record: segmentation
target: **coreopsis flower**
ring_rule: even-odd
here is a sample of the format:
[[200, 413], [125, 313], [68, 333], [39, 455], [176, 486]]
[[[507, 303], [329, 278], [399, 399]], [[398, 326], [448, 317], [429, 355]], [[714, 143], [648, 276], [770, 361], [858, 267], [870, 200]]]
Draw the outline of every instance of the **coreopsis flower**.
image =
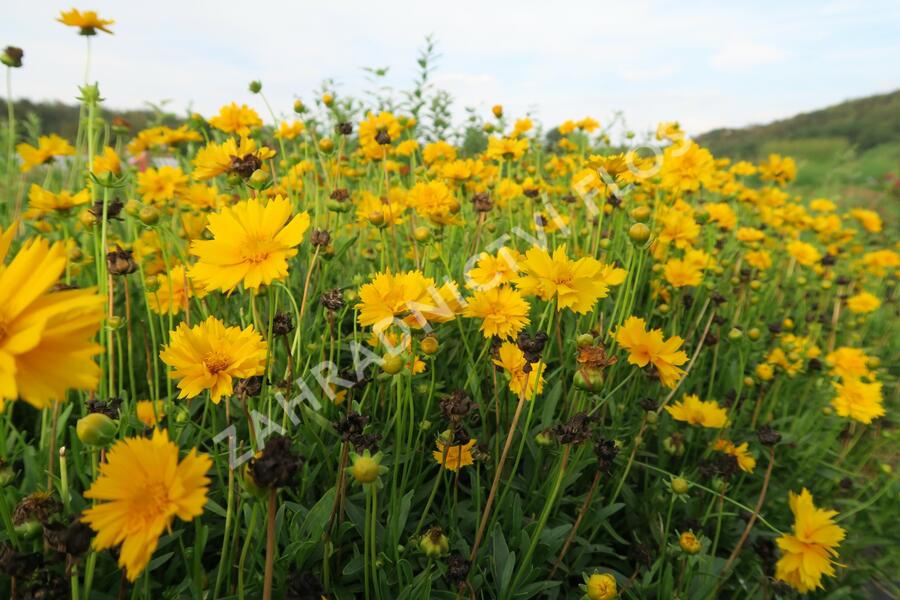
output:
[[492, 136], [488, 140], [488, 147], [485, 153], [486, 158], [497, 160], [516, 160], [522, 157], [529, 147], [529, 141], [524, 138], [519, 139], [513, 138], [500, 138]]
[[873, 312], [879, 308], [881, 304], [880, 298], [868, 292], [863, 291], [847, 299], [847, 305], [851, 312], [859, 314]]
[[235, 173], [247, 178], [267, 160], [275, 156], [275, 151], [265, 146], [259, 147], [253, 139], [246, 137], [241, 137], [239, 141], [231, 138], [220, 144], [212, 142], [197, 152], [192, 162], [194, 169], [192, 175], [195, 180], [206, 180], [227, 173]]
[[455, 160], [457, 156], [457, 152], [455, 147], [445, 141], [436, 141], [425, 146], [423, 150], [423, 160], [428, 165], [440, 161], [451, 161]]
[[616, 578], [609, 573], [594, 573], [588, 579], [586, 585], [586, 592], [589, 600], [614, 600], [618, 595]]
[[88, 36], [96, 35], [97, 30], [110, 34], [114, 33], [108, 27], [116, 22], [114, 20], [104, 19], [100, 18], [95, 11], [86, 11], [82, 12], [76, 9], [72, 9], [68, 11], [62, 11], [57, 21], [62, 23], [67, 26], [80, 28], [79, 35]]
[[464, 444], [447, 445], [439, 439], [435, 442], [437, 449], [432, 454], [437, 463], [446, 469], [455, 472], [466, 466], [470, 466], [474, 463], [472, 455], [472, 448], [476, 445], [477, 439], [471, 439]]
[[686, 553], [691, 555], [698, 554], [702, 548], [702, 542], [692, 531], [688, 530], [680, 534], [679, 539], [679, 547]]
[[92, 165], [92, 171], [94, 175], [101, 176], [108, 174], [117, 175], [121, 174], [121, 162], [113, 147], [106, 146], [101, 153], [95, 156]]
[[251, 324], [243, 329], [236, 327], [225, 327], [224, 323], [212, 315], [203, 322], [192, 327], [183, 322], [171, 333], [170, 342], [159, 354], [164, 363], [173, 368], [168, 377], [178, 380], [179, 398], [192, 398], [209, 389], [212, 402], [218, 403], [223, 396], [230, 396], [233, 392], [233, 378], [247, 378], [263, 374], [265, 370], [267, 344]]
[[701, 284], [703, 278], [702, 271], [694, 265], [679, 259], [671, 259], [664, 265], [664, 277], [669, 284], [676, 288], [691, 286], [697, 286]]
[[845, 536], [845, 530], [836, 524], [833, 519], [838, 513], [836, 511], [817, 508], [809, 491], [804, 487], [799, 494], [789, 493], [789, 504], [794, 517], [793, 532], [779, 537], [776, 542], [783, 555], [776, 564], [776, 579], [785, 582], [798, 591], [804, 593], [823, 587], [821, 581], [823, 575], [834, 576], [834, 560], [838, 555], [836, 549]]
[[857, 208], [849, 211], [849, 215], [858, 221], [868, 232], [875, 233], [881, 232], [883, 227], [883, 222], [879, 214], [872, 210]]
[[710, 221], [716, 224], [719, 228], [729, 230], [733, 229], [737, 223], [737, 217], [730, 205], [724, 202], [717, 203], [709, 203], [705, 205], [706, 210], [709, 216]]
[[727, 411], [714, 400], [706, 401], [701, 401], [697, 395], [687, 393], [681, 401], [665, 407], [666, 411], [676, 420], [685, 422], [691, 425], [697, 425], [707, 428], [723, 428], [727, 423]]
[[750, 227], [740, 227], [737, 231], [736, 236], [739, 241], [746, 242], [756, 242], [765, 239], [765, 233], [758, 229]]
[[42, 214], [66, 211], [78, 206], [89, 204], [91, 201], [90, 191], [86, 188], [74, 194], [66, 190], [55, 193], [33, 183], [30, 188], [28, 197], [29, 201], [28, 205], [30, 209]]
[[304, 211], [291, 217], [292, 207], [290, 202], [279, 195], [265, 203], [257, 199], [246, 200], [209, 215], [208, 231], [213, 235], [213, 240], [193, 240], [188, 251], [199, 259], [190, 271], [190, 276], [208, 291], [217, 290], [229, 292], [242, 283], [245, 288], [254, 290], [286, 277], [288, 272], [288, 260], [297, 254], [297, 247], [301, 242], [310, 222], [309, 214]]
[[525, 296], [534, 295], [545, 301], [556, 300], [558, 310], [568, 308], [576, 313], [583, 314], [591, 311], [598, 300], [608, 295], [609, 287], [621, 284], [625, 280], [626, 271], [601, 262], [591, 257], [583, 257], [574, 262], [566, 255], [566, 245], [557, 247], [551, 256], [544, 248], [533, 247], [526, 252], [524, 259], [518, 263], [523, 275], [514, 280], [516, 285]]
[[696, 222], [691, 214], [675, 210], [670, 210], [660, 217], [662, 228], [658, 237], [659, 242], [663, 244], [673, 244], [679, 248], [683, 248], [693, 245], [700, 233], [700, 227]]
[[900, 267], [900, 253], [889, 249], [884, 249], [876, 251], [864, 253], [860, 263], [873, 275], [880, 277], [884, 277], [890, 268], [895, 268]]
[[831, 374], [845, 378], [857, 378], [871, 375], [868, 365], [869, 358], [862, 349], [842, 346], [827, 355], [825, 358], [826, 363], [831, 367]]
[[161, 421], [165, 416], [165, 403], [160, 400], [155, 402], [149, 401], [138, 401], [135, 406], [136, 415], [139, 421], [149, 428], [153, 427]]
[[91, 390], [96, 388], [101, 372], [93, 357], [102, 350], [93, 340], [103, 320], [104, 300], [91, 289], [52, 290], [66, 268], [66, 251], [64, 242], [51, 243], [38, 237], [27, 241], [8, 265], [5, 260], [17, 227], [16, 222], [0, 236], [0, 412], [6, 401], [21, 399], [41, 410], [54, 401], [64, 401], [68, 389]]
[[770, 181], [780, 184], [784, 184], [789, 182], [796, 178], [796, 163], [792, 158], [779, 155], [774, 153], [769, 155], [767, 159], [759, 164], [758, 169], [760, 177], [763, 181]]
[[187, 190], [188, 178], [179, 167], [163, 166], [158, 169], [149, 168], [137, 174], [137, 190], [146, 202], [165, 202], [183, 194]]
[[281, 121], [275, 135], [275, 137], [279, 139], [292, 140], [301, 135], [305, 129], [305, 124], [299, 120], [295, 120], [290, 123], [286, 121]]
[[850, 418], [865, 424], [869, 424], [875, 419], [884, 415], [885, 411], [882, 402], [882, 384], [876, 381], [869, 383], [863, 381], [857, 377], [849, 377], [838, 383], [832, 383], [837, 394], [830, 402], [837, 415]]
[[456, 215], [460, 208], [460, 204], [446, 184], [440, 181], [418, 182], [408, 193], [408, 203], [415, 209], [416, 213], [438, 225], [446, 225], [458, 222]]
[[229, 104], [221, 107], [219, 113], [215, 116], [209, 119], [209, 124], [217, 129], [229, 134], [237, 134], [241, 136], [245, 136], [249, 134], [251, 129], [261, 127], [263, 123], [257, 112], [245, 104], [239, 106], [233, 102]]
[[788, 243], [786, 247], [789, 255], [796, 260], [797, 263], [806, 266], [813, 266], [821, 260], [821, 253], [813, 246], [807, 243], [795, 240]]
[[493, 360], [493, 363], [503, 368], [509, 378], [509, 390], [521, 398], [531, 399], [542, 392], [544, 381], [543, 373], [545, 369], [545, 364], [539, 360], [533, 363], [529, 363], [524, 353], [515, 343], [505, 342], [499, 347], [498, 358]]
[[660, 381], [665, 387], [674, 388], [684, 371], [679, 367], [687, 361], [687, 354], [679, 349], [685, 340], [676, 335], [667, 340], [663, 339], [662, 331], [658, 329], [647, 331], [644, 319], [631, 316], [615, 332], [614, 338], [622, 347], [629, 351], [628, 362], [643, 368], [648, 364], [653, 364], [659, 375]]
[[414, 328], [423, 327], [428, 321], [443, 322], [455, 319], [455, 314], [461, 311], [461, 305], [459, 293], [454, 283], [449, 282], [437, 289], [433, 278], [427, 278], [419, 271], [411, 271], [394, 274], [387, 271], [375, 275], [370, 283], [364, 285], [359, 289], [358, 322], [364, 326], [371, 326], [376, 334], [383, 333], [397, 318]]
[[189, 309], [189, 298], [195, 297], [199, 298], [205, 295], [206, 291], [195, 282], [189, 279], [187, 271], [184, 266], [179, 264], [163, 273], [158, 273], [155, 277], [156, 286], [152, 291], [148, 289], [146, 293], [148, 307], [157, 314], [169, 314], [174, 315]]
[[682, 139], [663, 150], [663, 158], [660, 170], [661, 185], [664, 189], [668, 190], [677, 196], [689, 192], [695, 192], [703, 186], [708, 186], [715, 171], [715, 164], [712, 154], [692, 141]]
[[748, 443], [746, 442], [736, 446], [733, 442], [723, 439], [717, 439], [713, 445], [713, 450], [734, 456], [737, 461], [739, 467], [743, 472], [752, 473], [756, 465], [756, 460], [748, 451]]
[[475, 289], [489, 289], [500, 285], [511, 284], [520, 272], [519, 264], [525, 258], [518, 251], [502, 246], [495, 256], [483, 251], [479, 256], [475, 267], [466, 272], [467, 287]]
[[50, 162], [54, 158], [60, 156], [71, 156], [75, 155], [75, 148], [66, 140], [56, 134], [52, 134], [48, 136], [40, 136], [38, 139], [38, 146], [36, 147], [26, 143], [21, 143], [16, 146], [16, 150], [22, 160], [20, 168], [21, 172], [25, 173], [31, 170], [35, 167]]
[[180, 200], [182, 203], [199, 210], [209, 209], [216, 210], [225, 204], [228, 199], [228, 195], [220, 193], [217, 187], [198, 183], [191, 185], [181, 193]]
[[530, 323], [529, 316], [530, 305], [516, 290], [507, 286], [502, 286], [484, 290], [477, 290], [468, 300], [462, 315], [472, 318], [478, 318], [482, 320], [480, 329], [485, 338], [498, 337], [506, 339], [513, 337], [526, 326]]
[[751, 251], [746, 253], [745, 260], [750, 266], [762, 271], [769, 269], [773, 265], [771, 255], [766, 250], [760, 250], [756, 251]]
[[169, 438], [166, 430], [156, 430], [151, 438], [134, 437], [119, 441], [107, 452], [107, 461], [100, 464], [100, 474], [83, 496], [98, 503], [84, 511], [82, 518], [97, 534], [92, 543], [93, 548], [98, 551], [120, 545], [118, 564], [125, 569], [127, 578], [134, 582], [148, 564], [156, 548], [160, 536], [169, 531], [175, 516], [184, 521], [190, 521], [202, 514], [206, 502], [210, 480], [206, 475], [213, 465], [209, 456], [192, 449], [183, 460], [179, 460], [179, 449]]

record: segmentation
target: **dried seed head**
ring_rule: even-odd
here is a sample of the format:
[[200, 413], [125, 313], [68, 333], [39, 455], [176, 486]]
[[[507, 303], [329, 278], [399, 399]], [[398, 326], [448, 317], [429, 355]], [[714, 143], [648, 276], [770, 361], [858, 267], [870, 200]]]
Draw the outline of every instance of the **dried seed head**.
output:
[[766, 446], [773, 446], [777, 444], [781, 441], [781, 434], [774, 429], [767, 425], [764, 425], [756, 432], [760, 443]]
[[274, 315], [273, 322], [273, 335], [282, 336], [289, 334], [294, 330], [294, 326], [291, 314], [287, 312], [278, 312]]
[[340, 310], [344, 305], [343, 292], [339, 289], [334, 289], [321, 295], [321, 303], [328, 309], [334, 311]]
[[116, 249], [107, 253], [106, 257], [107, 261], [108, 272], [113, 275], [120, 276], [127, 275], [135, 272], [138, 267], [135, 261], [131, 250], [125, 250], [116, 244]]
[[331, 240], [331, 234], [326, 230], [317, 228], [313, 228], [310, 235], [310, 243], [316, 247], [327, 247]]
[[252, 460], [250, 468], [254, 481], [261, 487], [274, 488], [290, 486], [294, 483], [302, 463], [301, 458], [293, 451], [291, 441], [288, 437], [276, 434], [269, 438], [263, 451], [259, 457]]
[[259, 157], [254, 154], [248, 154], [241, 157], [231, 155], [230, 160], [229, 173], [234, 173], [245, 179], [249, 178], [252, 174], [262, 166], [262, 162]]
[[474, 195], [472, 199], [475, 211], [481, 213], [489, 212], [493, 207], [493, 202], [491, 199], [489, 194], [485, 192], [481, 192]]

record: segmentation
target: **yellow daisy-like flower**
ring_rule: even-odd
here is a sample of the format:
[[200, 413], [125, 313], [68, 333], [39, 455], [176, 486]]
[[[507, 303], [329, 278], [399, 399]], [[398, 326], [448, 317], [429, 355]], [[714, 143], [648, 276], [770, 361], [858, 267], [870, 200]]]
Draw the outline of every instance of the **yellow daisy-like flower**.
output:
[[466, 272], [467, 287], [477, 289], [487, 289], [506, 284], [510, 284], [518, 277], [520, 270], [519, 264], [525, 257], [517, 251], [506, 247], [501, 247], [495, 255], [485, 252], [481, 253], [475, 267]]
[[31, 170], [35, 167], [50, 162], [54, 157], [61, 156], [71, 156], [75, 154], [75, 148], [66, 140], [55, 134], [47, 136], [39, 136], [37, 148], [26, 143], [21, 143], [16, 146], [16, 150], [22, 160], [20, 168], [21, 172], [25, 173]]
[[215, 116], [209, 119], [210, 125], [226, 133], [235, 133], [242, 136], [248, 135], [251, 129], [262, 126], [262, 121], [257, 112], [245, 104], [239, 106], [233, 102], [229, 104], [221, 107], [219, 113]]
[[33, 239], [25, 243], [9, 264], [4, 263], [18, 224], [14, 224], [0, 236], [0, 412], [6, 401], [22, 399], [38, 409], [46, 408], [52, 401], [64, 401], [68, 389], [91, 390], [96, 388], [101, 372], [93, 357], [102, 350], [93, 340], [102, 323], [104, 300], [93, 289], [51, 290], [65, 270], [66, 252], [64, 242], [52, 244], [43, 239]]
[[488, 147], [485, 153], [486, 158], [497, 160], [515, 160], [521, 158], [528, 149], [529, 145], [529, 141], [524, 138], [500, 138], [491, 136], [488, 141]]
[[128, 579], [133, 582], [147, 566], [162, 534], [170, 530], [174, 518], [189, 521], [202, 514], [206, 502], [210, 480], [206, 475], [213, 465], [209, 456], [193, 450], [180, 462], [178, 446], [170, 441], [166, 430], [157, 430], [150, 439], [138, 437], [118, 441], [107, 453], [107, 462], [100, 464], [100, 474], [83, 496], [99, 502], [84, 511], [82, 518], [97, 534], [92, 543], [93, 548], [98, 551], [121, 545], [118, 564], [125, 568]]
[[179, 264], [173, 267], [166, 272], [157, 274], [155, 278], [157, 287], [154, 291], [147, 290], [147, 304], [152, 311], [158, 314], [170, 314], [174, 315], [188, 310], [190, 298], [195, 297], [199, 298], [204, 296], [206, 291], [188, 278], [188, 274], [184, 266]]
[[864, 291], [847, 299], [847, 307], [854, 313], [869, 313], [878, 309], [881, 305], [880, 299], [876, 296], [868, 292]]
[[658, 329], [648, 331], [644, 320], [633, 316], [626, 319], [625, 323], [618, 328], [614, 336], [615, 340], [624, 348], [629, 351], [628, 362], [642, 368], [651, 362], [658, 372], [660, 381], [665, 387], [674, 388], [684, 371], [679, 366], [687, 362], [688, 357], [684, 351], [679, 350], [684, 340], [678, 336], [673, 336], [667, 340], [663, 339], [662, 331]]
[[713, 450], [727, 454], [735, 457], [739, 467], [743, 472], [752, 473], [756, 465], [756, 459], [748, 453], [748, 443], [745, 442], [737, 446], [732, 442], [724, 439], [717, 439], [713, 446]]
[[482, 319], [480, 330], [486, 339], [496, 336], [502, 338], [510, 338], [518, 334], [530, 321], [528, 316], [530, 307], [518, 291], [506, 286], [501, 286], [482, 291], [477, 291], [468, 299], [468, 303], [462, 314], [467, 317]]
[[457, 222], [456, 215], [460, 209], [460, 205], [446, 184], [440, 181], [418, 182], [409, 192], [408, 197], [409, 204], [415, 209], [416, 213], [438, 225], [447, 225]]
[[160, 400], [155, 402], [151, 401], [138, 401], [135, 406], [136, 417], [148, 428], [153, 427], [165, 417], [165, 403]]
[[498, 358], [493, 360], [493, 363], [503, 368], [509, 377], [509, 389], [520, 398], [531, 399], [542, 392], [544, 381], [543, 375], [546, 365], [540, 360], [535, 363], [528, 363], [523, 352], [515, 343], [505, 342], [499, 347]]
[[727, 411], [714, 400], [706, 401], [701, 401], [697, 395], [688, 394], [679, 402], [665, 407], [666, 411], [676, 420], [708, 428], [723, 428], [727, 423]]
[[393, 324], [394, 319], [400, 319], [411, 327], [418, 328], [424, 326], [423, 319], [427, 322], [445, 322], [455, 318], [455, 314], [461, 311], [458, 291], [454, 283], [447, 283], [438, 290], [433, 279], [425, 277], [420, 271], [411, 271], [394, 274], [389, 271], [375, 275], [370, 283], [364, 285], [359, 289], [358, 322], [364, 326], [372, 326], [375, 333], [382, 333]]
[[245, 288], [255, 290], [287, 276], [289, 259], [296, 255], [297, 249], [310, 222], [309, 213], [303, 212], [291, 217], [292, 208], [290, 202], [279, 195], [264, 204], [258, 199], [242, 201], [231, 207], [224, 207], [221, 212], [209, 215], [208, 231], [213, 235], [213, 240], [193, 240], [189, 252], [199, 259], [190, 272], [191, 278], [197, 281], [208, 291], [217, 290], [229, 292], [242, 282]]
[[192, 175], [195, 180], [206, 180], [231, 171], [235, 160], [246, 164], [251, 158], [257, 160], [261, 163], [275, 156], [275, 151], [265, 146], [258, 148], [255, 141], [247, 137], [241, 137], [240, 141], [231, 138], [220, 144], [212, 142], [197, 152], [192, 162], [194, 169]]
[[441, 440], [436, 440], [436, 444], [437, 450], [433, 451], [433, 457], [443, 468], [455, 472], [466, 466], [470, 466], [474, 463], [471, 451], [477, 441], [476, 439], [470, 439], [466, 444], [446, 446]]
[[717, 224], [719, 228], [729, 230], [733, 229], [737, 223], [737, 217], [734, 211], [728, 203], [721, 202], [717, 203], [709, 203], [705, 205], [710, 221]]
[[834, 560], [838, 555], [836, 549], [845, 536], [845, 530], [836, 524], [833, 519], [837, 515], [837, 511], [820, 509], [815, 506], [812, 496], [804, 487], [799, 495], [791, 492], [789, 496], [789, 504], [794, 517], [793, 533], [781, 535], [776, 542], [783, 555], [776, 564], [776, 579], [787, 583], [799, 592], [804, 593], [823, 587], [821, 583], [822, 575], [834, 576]]
[[760, 250], [758, 251], [751, 251], [746, 253], [745, 258], [746, 262], [751, 266], [762, 271], [762, 270], [766, 270], [772, 266], [772, 260], [770, 254], [764, 250]]
[[96, 35], [96, 29], [109, 34], [114, 33], [107, 27], [115, 23], [115, 20], [101, 19], [95, 11], [86, 11], [82, 12], [76, 9], [72, 9], [68, 11], [62, 11], [57, 21], [62, 23], [67, 26], [76, 27], [80, 29], [79, 35], [90, 36]]
[[770, 181], [781, 184], [789, 182], [796, 178], [796, 174], [797, 170], [795, 161], [789, 157], [783, 157], [775, 153], [769, 155], [767, 159], [759, 164], [759, 170], [760, 178], [764, 181]]
[[149, 168], [137, 175], [137, 190], [146, 202], [165, 202], [183, 194], [187, 189], [188, 178], [179, 167], [163, 166], [158, 169]]
[[881, 232], [883, 228], [883, 222], [881, 217], [876, 211], [858, 208], [849, 211], [850, 216], [857, 220], [868, 232], [875, 233]]
[[92, 165], [92, 171], [95, 175], [100, 176], [107, 174], [119, 175], [121, 172], [121, 162], [113, 147], [106, 146], [101, 153], [94, 158]]
[[608, 573], [595, 573], [589, 576], [586, 586], [587, 596], [589, 600], [613, 600], [618, 596], [617, 583], [615, 577]]
[[788, 243], [786, 247], [789, 255], [795, 259], [797, 263], [806, 266], [811, 266], [819, 262], [822, 257], [820, 252], [813, 246], [807, 243], [796, 240]]
[[659, 242], [663, 244], [674, 244], [677, 248], [682, 248], [693, 245], [700, 233], [700, 227], [696, 222], [691, 214], [675, 210], [668, 211], [660, 220], [663, 226], [658, 237]]
[[671, 259], [664, 265], [664, 275], [667, 282], [671, 285], [676, 288], [701, 285], [703, 277], [702, 271], [694, 265], [690, 264], [685, 261], [677, 259]]
[[861, 349], [843, 346], [830, 353], [825, 358], [827, 363], [831, 368], [831, 374], [846, 378], [862, 377], [870, 375], [870, 371], [868, 365], [869, 357]]
[[301, 135], [305, 129], [305, 124], [299, 120], [295, 120], [289, 124], [287, 121], [281, 121], [275, 135], [276, 138], [288, 140], [292, 140]]
[[525, 296], [534, 295], [545, 301], [556, 299], [558, 310], [568, 308], [577, 313], [583, 314], [591, 311], [598, 300], [607, 296], [610, 286], [619, 285], [625, 280], [626, 270], [604, 264], [591, 257], [584, 257], [574, 261], [568, 258], [565, 244], [555, 250], [552, 256], [545, 250], [539, 247], [534, 247], [527, 251], [524, 259], [519, 264], [524, 274], [515, 280], [516, 285]]
[[232, 378], [246, 378], [263, 374], [265, 370], [267, 344], [251, 324], [242, 330], [238, 327], [226, 327], [217, 317], [212, 316], [192, 328], [183, 322], [171, 333], [170, 342], [159, 354], [163, 362], [174, 369], [168, 376], [178, 380], [179, 398], [192, 398], [209, 389], [212, 402], [217, 404], [223, 395], [228, 396], [233, 393]]
[[850, 377], [839, 383], [833, 384], [837, 394], [830, 402], [838, 416], [847, 417], [865, 424], [869, 424], [875, 419], [884, 415], [885, 411], [882, 402], [882, 384], [878, 382], [867, 383], [856, 377]]
[[227, 202], [228, 198], [227, 194], [221, 194], [216, 186], [209, 186], [202, 184], [193, 184], [182, 192], [180, 200], [184, 203], [196, 209], [211, 209], [215, 210], [221, 207]]
[[78, 206], [90, 203], [91, 199], [90, 193], [88, 189], [84, 189], [74, 194], [66, 190], [54, 193], [36, 184], [32, 184], [29, 191], [29, 208], [40, 213], [48, 213], [66, 211]]

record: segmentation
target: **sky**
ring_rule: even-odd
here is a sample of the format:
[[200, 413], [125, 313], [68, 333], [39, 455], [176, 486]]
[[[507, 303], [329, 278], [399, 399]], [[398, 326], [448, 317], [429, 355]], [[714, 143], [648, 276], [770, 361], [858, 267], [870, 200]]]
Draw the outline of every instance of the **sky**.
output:
[[[98, 80], [108, 108], [135, 108], [167, 100], [166, 109], [180, 114], [189, 108], [208, 117], [228, 102], [248, 103], [267, 118], [264, 103], [246, 89], [251, 80], [260, 80], [276, 114], [288, 114], [296, 97], [310, 103], [324, 78], [336, 79], [338, 93], [358, 95], [372, 87], [363, 68], [390, 67], [386, 81], [398, 89], [409, 89], [416, 74], [416, 57], [429, 33], [437, 40], [440, 57], [432, 81], [452, 94], [458, 117], [471, 106], [487, 117], [491, 106], [500, 102], [512, 118], [529, 114], [547, 126], [588, 115], [608, 124], [620, 110], [629, 129], [647, 131], [660, 121], [677, 120], [692, 136], [714, 128], [762, 123], [843, 101], [900, 88], [900, 2], [847, 0], [726, 2], [590, 1], [371, 2], [302, 2], [298, 0], [126, 0], [97, 0], [76, 6], [116, 20], [112, 36], [101, 33], [92, 40], [91, 80]], [[25, 49], [24, 68], [13, 72], [13, 96], [33, 99], [73, 101], [85, 76], [86, 40], [54, 19], [73, 4], [51, 0], [6, 1], [0, 25], [0, 46], [13, 45]]]

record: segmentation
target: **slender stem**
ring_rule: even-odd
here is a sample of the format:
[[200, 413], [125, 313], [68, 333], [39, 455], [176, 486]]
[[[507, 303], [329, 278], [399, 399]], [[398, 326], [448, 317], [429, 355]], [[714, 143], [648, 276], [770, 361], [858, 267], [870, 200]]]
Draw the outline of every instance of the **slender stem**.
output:
[[267, 534], [264, 576], [263, 595], [263, 600], [271, 600], [272, 596], [272, 587], [275, 547], [275, 526], [277, 490], [273, 488], [269, 490], [267, 520]]

